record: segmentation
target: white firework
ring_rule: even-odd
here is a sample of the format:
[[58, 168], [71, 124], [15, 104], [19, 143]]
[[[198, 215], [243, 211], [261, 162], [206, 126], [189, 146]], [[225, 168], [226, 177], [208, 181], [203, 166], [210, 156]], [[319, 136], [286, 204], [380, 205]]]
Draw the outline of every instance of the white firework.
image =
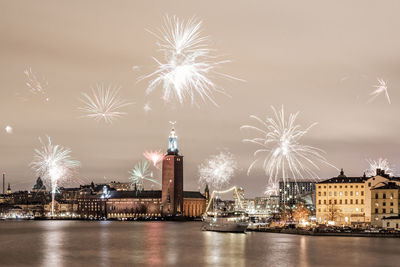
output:
[[186, 99], [190, 99], [191, 103], [195, 104], [195, 96], [198, 95], [204, 102], [209, 101], [217, 105], [213, 98], [213, 92], [225, 93], [215, 85], [213, 79], [219, 77], [234, 78], [215, 71], [219, 65], [229, 62], [229, 60], [218, 61], [215, 56], [211, 55], [211, 50], [208, 45], [209, 37], [203, 36], [201, 31], [202, 21], [194, 19], [182, 20], [174, 16], [173, 17], [165, 16], [164, 25], [157, 34], [152, 33], [158, 40], [157, 44], [160, 52], [164, 53], [164, 60], [153, 58], [158, 65], [157, 70], [146, 76], [139, 78], [141, 80], [151, 78], [146, 93], [149, 94], [157, 87], [161, 85], [163, 89], [163, 97], [164, 101], [169, 102], [175, 99], [182, 105]]
[[373, 86], [377, 89], [370, 93], [370, 97], [371, 96], [368, 102], [372, 102], [377, 96], [384, 93], [387, 100], [390, 105], [391, 103], [391, 101], [388, 92], [388, 90], [386, 82], [382, 79], [380, 79], [378, 78], [379, 85], [378, 85]]
[[46, 88], [48, 84], [47, 80], [44, 78], [40, 79], [33, 73], [31, 68], [27, 68], [29, 69], [24, 70], [24, 74], [26, 75], [27, 79], [26, 85], [28, 86], [30, 92], [36, 95], [38, 95], [42, 97], [45, 101], [49, 101], [49, 99], [47, 96]]
[[150, 103], [145, 103], [144, 108], [143, 106], [143, 110], [147, 113], [151, 111], [152, 109], [150, 105]]
[[264, 193], [265, 195], [269, 197], [270, 196], [278, 196], [279, 194], [279, 184], [276, 180], [275, 182], [268, 183], [266, 187], [266, 189]]
[[134, 104], [121, 99], [118, 94], [120, 88], [116, 87], [108, 87], [106, 88], [102, 85], [96, 85], [96, 87], [92, 89], [92, 95], [85, 93], [81, 93], [84, 97], [83, 99], [79, 99], [86, 105], [83, 107], [78, 108], [88, 114], [84, 116], [86, 117], [93, 118], [97, 121], [103, 121], [107, 123], [111, 123], [117, 118], [127, 113], [120, 111], [120, 109], [129, 105]]
[[160, 184], [154, 177], [153, 179], [153, 174], [150, 170], [148, 161], [141, 161], [135, 165], [133, 169], [129, 171], [131, 183], [132, 185], [136, 186], [137, 190], [139, 190], [139, 191], [144, 189], [144, 182], [147, 181], [156, 184], [160, 185]]
[[292, 114], [286, 119], [283, 106], [279, 112], [272, 106], [275, 118], [271, 117], [267, 117], [265, 121], [253, 115], [249, 117], [260, 123], [261, 127], [246, 125], [242, 126], [241, 129], [251, 129], [262, 135], [249, 139], [243, 139], [243, 142], [255, 144], [262, 147], [254, 152], [256, 158], [251, 164], [248, 170], [248, 175], [257, 162], [261, 162], [264, 170], [268, 178], [268, 188], [272, 188], [276, 191], [279, 181], [287, 182], [290, 180], [298, 181], [297, 180], [313, 179], [318, 180], [319, 178], [315, 170], [319, 170], [318, 163], [322, 163], [335, 168], [337, 168], [330, 164], [322, 154], [326, 153], [322, 150], [311, 146], [301, 144], [301, 139], [316, 123], [311, 124], [308, 128], [302, 130], [299, 125], [294, 124], [299, 112]]
[[394, 169], [392, 169], [390, 162], [386, 159], [380, 158], [377, 160], [367, 159], [366, 161], [368, 162], [369, 166], [369, 168], [365, 170], [365, 174], [368, 176], [374, 176], [376, 175], [376, 171], [377, 169], [384, 170], [385, 172], [385, 174], [387, 174], [390, 176], [394, 176]]
[[5, 128], [6, 133], [8, 134], [12, 134], [13, 132], [13, 128], [11, 126], [7, 125]]
[[225, 186], [229, 183], [237, 168], [237, 163], [235, 157], [231, 153], [227, 152], [221, 152], [217, 155], [213, 155], [201, 164], [200, 164], [198, 168], [199, 174], [199, 180], [200, 184], [207, 184], [217, 189], [219, 189], [224, 186]]
[[50, 186], [52, 195], [52, 208], [51, 213], [53, 217], [54, 213], [54, 197], [58, 187], [61, 183], [70, 177], [75, 169], [80, 166], [80, 162], [75, 160], [70, 156], [71, 150], [58, 145], [53, 145], [50, 137], [46, 137], [48, 138], [48, 143], [44, 144], [40, 138], [39, 139], [42, 146], [41, 149], [35, 149], [35, 153], [34, 158], [30, 165], [35, 171], [37, 176], [42, 177], [45, 183]]

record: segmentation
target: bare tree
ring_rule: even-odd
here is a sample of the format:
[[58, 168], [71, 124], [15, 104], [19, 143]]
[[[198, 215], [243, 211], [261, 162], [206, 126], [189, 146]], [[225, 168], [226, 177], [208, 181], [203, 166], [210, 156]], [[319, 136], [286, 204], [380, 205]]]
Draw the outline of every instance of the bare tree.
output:
[[340, 209], [336, 206], [338, 205], [334, 204], [334, 200], [332, 200], [330, 204], [327, 205], [327, 213], [328, 211], [327, 217], [328, 221], [335, 221], [339, 219], [342, 215]]
[[304, 204], [305, 203], [298, 203], [293, 211], [292, 216], [295, 221], [300, 222], [303, 220], [308, 221], [311, 213], [309, 209], [308, 210]]

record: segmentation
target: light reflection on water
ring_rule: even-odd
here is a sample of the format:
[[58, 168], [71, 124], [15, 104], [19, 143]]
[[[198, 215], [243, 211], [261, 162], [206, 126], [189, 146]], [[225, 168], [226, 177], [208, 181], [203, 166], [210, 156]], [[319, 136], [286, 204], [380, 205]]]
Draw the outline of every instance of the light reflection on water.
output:
[[204, 231], [203, 234], [203, 246], [205, 249], [205, 259], [206, 266], [219, 266], [223, 264], [230, 266], [236, 266], [238, 267], [245, 266], [245, 250], [246, 234], [223, 233], [219, 233]]
[[42, 227], [46, 228], [45, 229], [45, 233], [43, 237], [44, 248], [43, 255], [43, 266], [61, 266], [62, 264], [63, 251], [62, 247], [64, 234], [65, 233], [62, 228], [64, 228], [64, 222], [60, 223], [53, 221], [47, 221]]
[[0, 266], [143, 266], [239, 266], [347, 266], [390, 266], [400, 261], [400, 255], [399, 251], [400, 239], [332, 237], [318, 237], [263, 233], [232, 234], [226, 233], [205, 232], [200, 230], [201, 224], [192, 222], [185, 223], [161, 222], [97, 222], [75, 221], [45, 221], [11, 222], [0, 222]]

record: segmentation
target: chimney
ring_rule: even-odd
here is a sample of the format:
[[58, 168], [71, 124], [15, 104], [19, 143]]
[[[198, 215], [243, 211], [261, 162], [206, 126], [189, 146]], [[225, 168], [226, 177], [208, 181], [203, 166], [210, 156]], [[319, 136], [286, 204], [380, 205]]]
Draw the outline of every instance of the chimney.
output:
[[381, 175], [381, 170], [382, 169], [378, 168], [376, 170], [376, 175]]
[[5, 174], [3, 171], [3, 189], [2, 193], [4, 196], [5, 192]]

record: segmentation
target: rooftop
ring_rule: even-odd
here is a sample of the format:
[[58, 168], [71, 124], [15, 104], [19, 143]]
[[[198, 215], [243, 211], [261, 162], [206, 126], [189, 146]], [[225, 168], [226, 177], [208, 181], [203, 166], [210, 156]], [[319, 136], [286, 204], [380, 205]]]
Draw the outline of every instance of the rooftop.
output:
[[382, 186], [373, 188], [373, 190], [389, 189], [400, 189], [400, 185], [399, 187], [396, 183], [392, 182], [387, 182], [389, 183], [386, 183]]
[[157, 198], [161, 198], [162, 192], [161, 190], [144, 190], [140, 191], [112, 191], [111, 190], [109, 199], [110, 198], [153, 198], [153, 199]]
[[320, 182], [317, 184], [322, 184], [339, 183], [364, 183], [367, 179], [368, 181], [369, 177], [334, 177]]
[[186, 198], [193, 198], [191, 199], [196, 198], [205, 199], [205, 196], [198, 191], [184, 191], [183, 193], [183, 197]]

